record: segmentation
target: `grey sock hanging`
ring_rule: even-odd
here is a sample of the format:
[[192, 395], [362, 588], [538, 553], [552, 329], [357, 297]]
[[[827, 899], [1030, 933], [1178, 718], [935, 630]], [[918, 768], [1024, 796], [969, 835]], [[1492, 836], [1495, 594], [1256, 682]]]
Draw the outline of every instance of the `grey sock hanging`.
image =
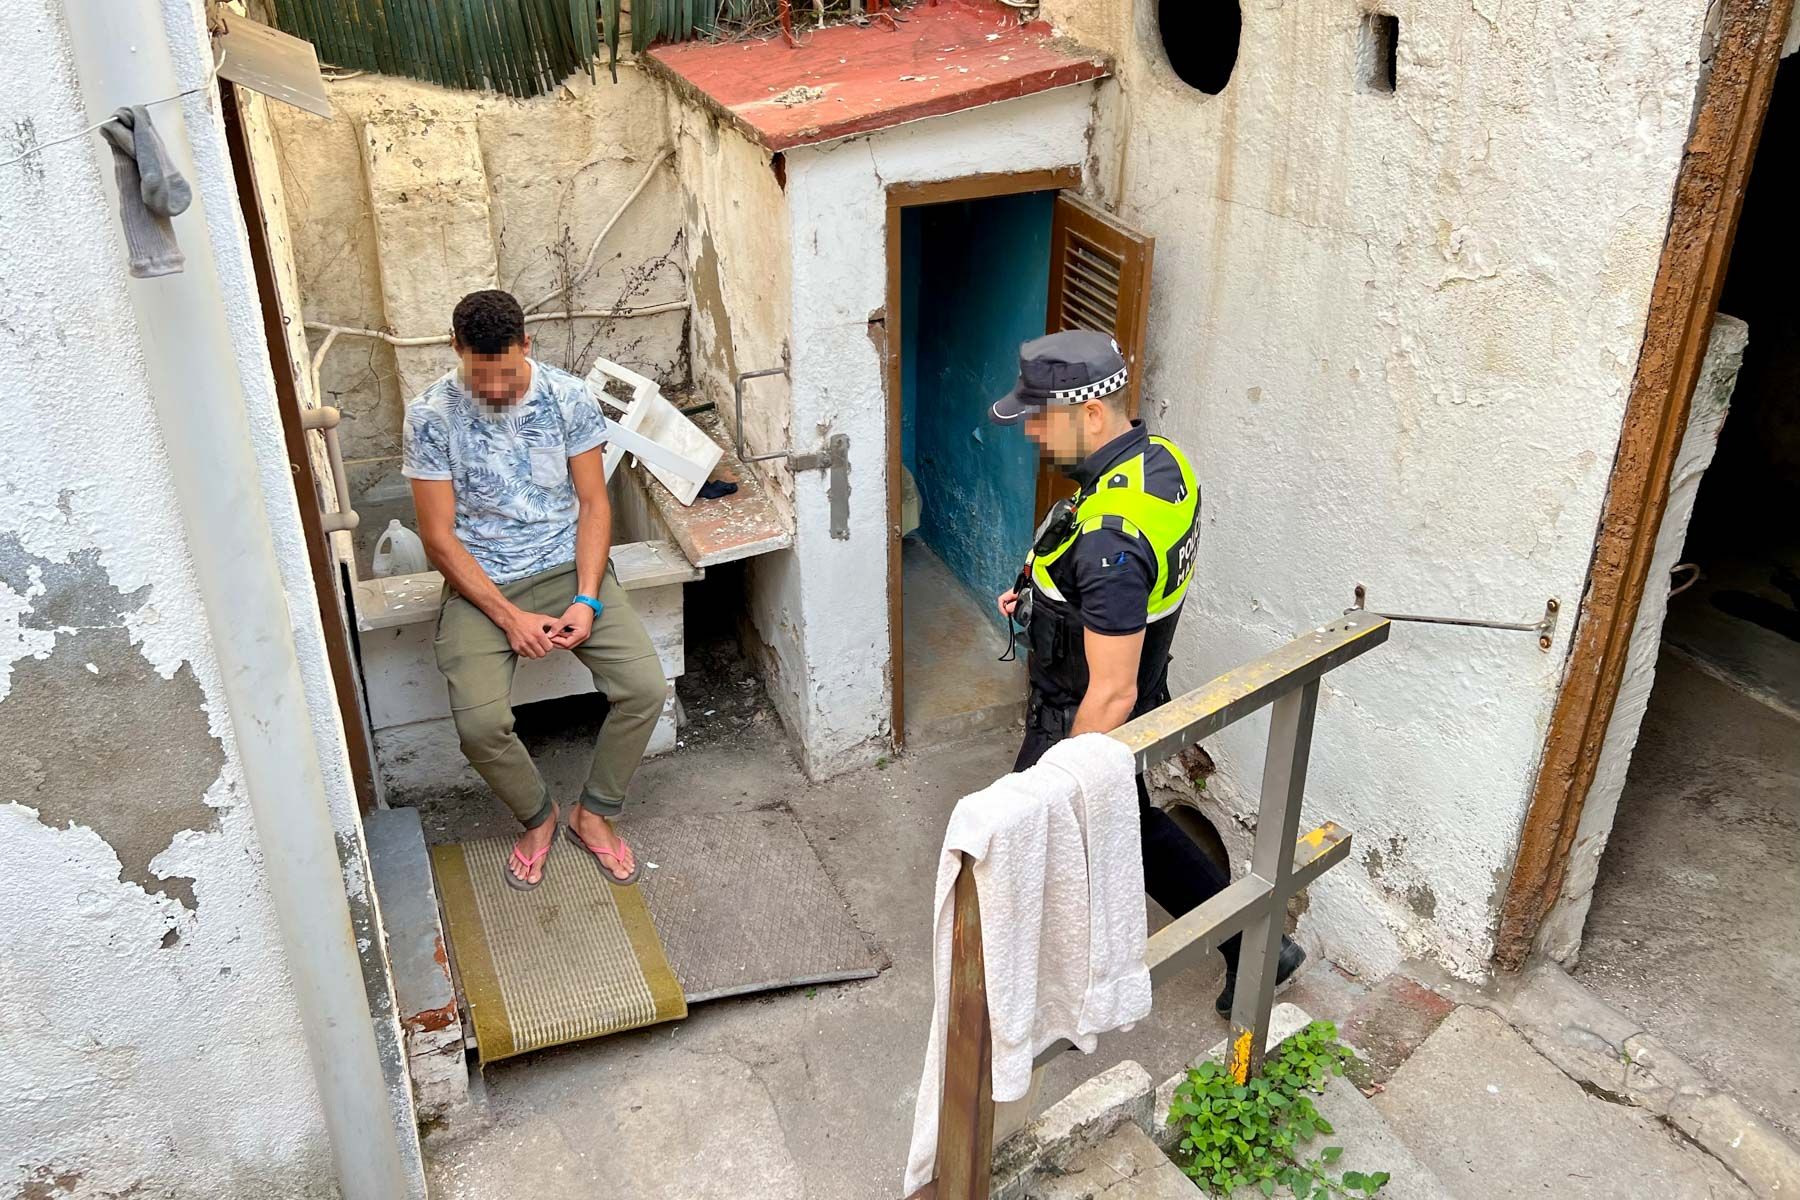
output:
[[171, 162], [144, 106], [121, 107], [99, 130], [112, 149], [120, 198], [121, 217], [129, 256], [130, 273], [135, 277], [153, 277], [181, 272], [186, 259], [177, 244], [170, 218], [184, 211], [191, 202], [191, 187]]

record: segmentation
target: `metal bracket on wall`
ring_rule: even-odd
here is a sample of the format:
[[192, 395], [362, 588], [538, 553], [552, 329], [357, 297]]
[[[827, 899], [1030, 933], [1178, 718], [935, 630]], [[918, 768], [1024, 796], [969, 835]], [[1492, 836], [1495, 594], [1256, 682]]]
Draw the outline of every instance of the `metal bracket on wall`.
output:
[[834, 435], [827, 444], [814, 451], [806, 452], [787, 451], [786, 456], [790, 469], [797, 472], [820, 470], [829, 470], [835, 467], [840, 453], [839, 441], [847, 445], [847, 437], [843, 435]]
[[[1393, 622], [1428, 623], [1537, 633], [1540, 650], [1548, 651], [1551, 647], [1560, 612], [1560, 602], [1553, 597], [1547, 600], [1543, 619], [1532, 623], [1499, 621], [1447, 616], [1428, 616], [1375, 612], [1371, 614]], [[1366, 588], [1358, 583], [1354, 589], [1354, 607], [1346, 610], [1346, 614], [1363, 611], [1372, 611], [1366, 609]]]
[[847, 540], [849, 536], [848, 515], [849, 483], [848, 435], [833, 433], [822, 447], [815, 451], [802, 453], [787, 451], [788, 465], [796, 472], [820, 470], [828, 473], [827, 487], [830, 519], [830, 536], [837, 540]]

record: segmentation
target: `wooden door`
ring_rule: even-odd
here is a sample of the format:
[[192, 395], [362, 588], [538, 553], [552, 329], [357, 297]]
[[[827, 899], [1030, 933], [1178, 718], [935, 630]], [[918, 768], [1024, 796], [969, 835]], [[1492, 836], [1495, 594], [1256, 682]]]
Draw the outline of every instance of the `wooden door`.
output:
[[265, 335], [307, 551], [359, 808], [365, 814], [375, 808], [379, 797], [371, 735], [364, 706], [345, 595], [347, 582], [337, 568], [321, 515], [321, 491], [301, 418], [306, 363], [303, 350], [302, 318], [296, 301], [284, 302], [283, 280], [276, 278], [279, 266], [271, 252], [267, 212], [249, 152], [244, 97], [233, 83], [219, 81], [223, 122], [263, 313]]
[[[1066, 191], [1058, 194], [1054, 210], [1046, 333], [1080, 328], [1112, 332], [1130, 368], [1129, 411], [1136, 418], [1141, 401], [1143, 348], [1146, 334], [1154, 238], [1129, 227]], [[1040, 520], [1057, 499], [1074, 494], [1074, 484], [1059, 468], [1047, 462], [1040, 468], [1037, 493], [1037, 516]]]

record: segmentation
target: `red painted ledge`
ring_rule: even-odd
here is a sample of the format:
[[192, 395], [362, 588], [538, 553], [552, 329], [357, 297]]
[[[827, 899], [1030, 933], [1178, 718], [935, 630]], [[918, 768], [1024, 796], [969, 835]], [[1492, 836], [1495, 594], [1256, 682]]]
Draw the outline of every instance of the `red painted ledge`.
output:
[[750, 138], [773, 152], [838, 139], [1101, 78], [1110, 72], [1109, 61], [1055, 38], [1047, 22], [1021, 23], [1013, 10], [986, 0], [921, 0], [903, 11], [897, 30], [881, 20], [862, 26], [849, 24], [802, 32], [800, 47], [790, 47], [781, 39], [689, 43], [652, 48], [647, 59], [688, 93], [721, 113]]

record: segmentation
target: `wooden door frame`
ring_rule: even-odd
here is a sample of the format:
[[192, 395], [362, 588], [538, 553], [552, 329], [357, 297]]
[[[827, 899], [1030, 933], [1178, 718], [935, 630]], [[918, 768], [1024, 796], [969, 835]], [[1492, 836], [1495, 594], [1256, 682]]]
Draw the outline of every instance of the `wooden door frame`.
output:
[[965, 200], [994, 198], [1025, 193], [1080, 188], [1084, 177], [1079, 165], [1039, 170], [971, 175], [945, 181], [897, 183], [886, 188], [887, 295], [883, 324], [884, 373], [888, 404], [888, 598], [892, 743], [897, 750], [904, 748], [904, 657], [901, 513], [902, 480], [901, 427], [904, 406], [901, 388], [902, 346], [902, 212], [907, 208]]
[[1711, 70], [1678, 173], [1672, 215], [1650, 301], [1648, 318], [1572, 645], [1500, 915], [1494, 961], [1512, 971], [1526, 962], [1544, 920], [1559, 900], [1574, 840], [1624, 674], [1625, 661], [1666, 506], [1671, 476], [1706, 351], [1746, 187], [1769, 102], [1794, 0], [1724, 0], [1722, 27]]
[[350, 771], [360, 813], [366, 814], [377, 806], [378, 794], [373, 753], [365, 717], [357, 660], [342, 606], [339, 576], [320, 515], [317, 480], [300, 421], [301, 402], [295, 387], [295, 366], [290, 355], [256, 179], [251, 162], [234, 83], [219, 81], [222, 119], [262, 313], [265, 340], [270, 358], [275, 391], [332, 680], [348, 752]]

